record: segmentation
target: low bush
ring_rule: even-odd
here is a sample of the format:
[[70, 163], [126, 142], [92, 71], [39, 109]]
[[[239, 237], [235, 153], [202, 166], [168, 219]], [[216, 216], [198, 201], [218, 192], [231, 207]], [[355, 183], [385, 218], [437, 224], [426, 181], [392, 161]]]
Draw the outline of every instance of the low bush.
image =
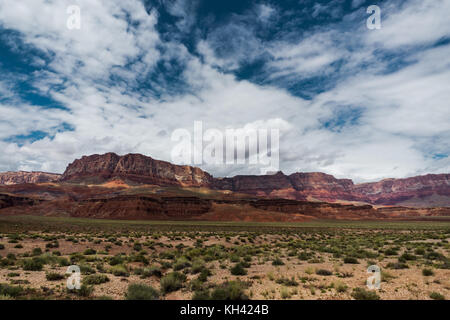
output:
[[89, 275], [83, 278], [83, 282], [84, 284], [93, 285], [97, 285], [105, 283], [110, 281], [110, 280], [107, 275], [101, 274], [92, 274], [94, 275]]
[[189, 260], [184, 257], [180, 257], [173, 265], [173, 269], [176, 271], [178, 271], [191, 266]]
[[20, 296], [24, 291], [24, 289], [20, 286], [13, 286], [6, 284], [0, 284], [0, 295], [3, 296], [7, 296], [15, 298], [16, 297]]
[[49, 281], [57, 281], [61, 280], [65, 278], [65, 276], [61, 274], [53, 272], [51, 272], [46, 274], [46, 279]]
[[23, 260], [23, 270], [30, 271], [41, 271], [43, 267], [43, 263], [40, 259], [34, 258], [30, 259], [27, 259]]
[[85, 255], [93, 255], [97, 253], [97, 251], [91, 248], [86, 249], [83, 253]]
[[331, 271], [324, 269], [318, 269], [316, 272], [317, 275], [328, 276], [332, 275], [333, 273]]
[[111, 273], [116, 276], [128, 277], [129, 275], [129, 273], [127, 269], [124, 265], [113, 265], [115, 266], [111, 267], [110, 272]]
[[284, 263], [280, 258], [276, 258], [272, 261], [272, 265], [276, 266], [280, 266], [285, 264]]
[[172, 272], [161, 278], [160, 282], [161, 286], [161, 289], [164, 294], [175, 291], [179, 290], [183, 285], [187, 277], [183, 274], [178, 272]]
[[345, 257], [344, 259], [344, 263], [349, 264], [359, 264], [358, 260], [356, 258], [352, 257]]
[[425, 269], [422, 270], [423, 277], [424, 276], [433, 276], [434, 274], [433, 270], [425, 268]]
[[214, 300], [248, 300], [248, 296], [246, 295], [244, 291], [246, 287], [245, 284], [239, 281], [230, 281], [224, 283], [218, 287], [216, 287], [213, 291], [210, 297]]
[[143, 284], [130, 284], [127, 291], [125, 296], [127, 300], [157, 300], [159, 297], [159, 292], [154, 288], [150, 286]]
[[239, 276], [248, 274], [247, 273], [247, 272], [244, 267], [243, 267], [241, 263], [238, 263], [230, 269], [231, 274], [234, 275]]
[[430, 292], [430, 298], [434, 300], [445, 300], [445, 297], [441, 294], [436, 292], [432, 292], [431, 294]]
[[298, 284], [297, 280], [296, 282], [293, 276], [291, 279], [285, 278], [280, 278], [276, 280], [276, 283], [281, 284], [287, 286], [297, 286]]
[[381, 298], [373, 291], [369, 291], [363, 288], [355, 288], [352, 293], [351, 296], [356, 300], [378, 300]]
[[195, 291], [193, 295], [192, 300], [207, 300], [211, 299], [210, 292], [210, 291], [206, 289], [203, 289]]
[[398, 262], [394, 263], [390, 262], [392, 263], [388, 263], [386, 267], [390, 269], [407, 269], [409, 268], [407, 264], [402, 262]]

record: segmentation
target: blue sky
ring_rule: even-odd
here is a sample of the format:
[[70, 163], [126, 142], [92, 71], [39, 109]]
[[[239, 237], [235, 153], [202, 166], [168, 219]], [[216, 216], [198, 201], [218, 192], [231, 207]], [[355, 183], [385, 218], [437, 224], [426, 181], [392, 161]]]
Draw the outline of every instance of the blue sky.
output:
[[[287, 173], [299, 171], [320, 171], [360, 181], [369, 181], [390, 177], [402, 177], [428, 173], [450, 172], [450, 18], [450, 2], [445, 0], [403, 0], [375, 1], [353, 0], [311, 1], [264, 1], [104, 0], [0, 0], [0, 170], [37, 170], [62, 172], [68, 163], [85, 154], [115, 152], [121, 154], [135, 152], [170, 161], [172, 145], [171, 134], [177, 127], [192, 130], [194, 121], [203, 121], [205, 128], [276, 128], [280, 130], [280, 169]], [[260, 173], [257, 166], [241, 165], [201, 166], [216, 176]], [[366, 27], [367, 7], [375, 4], [381, 8], [381, 30], [370, 30]], [[81, 30], [69, 30], [66, 26], [69, 5], [78, 5], [81, 10]]]

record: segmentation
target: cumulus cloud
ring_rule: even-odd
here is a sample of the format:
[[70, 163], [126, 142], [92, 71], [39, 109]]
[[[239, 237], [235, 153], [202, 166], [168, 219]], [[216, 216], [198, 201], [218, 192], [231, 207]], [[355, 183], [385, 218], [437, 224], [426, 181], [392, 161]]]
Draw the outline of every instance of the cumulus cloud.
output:
[[[189, 46], [176, 36], [172, 39], [162, 38], [157, 24], [160, 17], [156, 9], [147, 12], [140, 0], [122, 1], [80, 0], [82, 30], [66, 29], [67, 8], [73, 1], [26, 0], [15, 2], [0, 0], [0, 29], [17, 31], [20, 36], [13, 38], [37, 50], [27, 53], [34, 66], [30, 74], [16, 73], [1, 65], [12, 77], [0, 79], [0, 150], [0, 170], [40, 170], [62, 172], [69, 161], [86, 154], [109, 152], [125, 153], [136, 152], [167, 160], [171, 160], [171, 133], [178, 128], [193, 129], [194, 121], [203, 121], [204, 129], [275, 128], [280, 130], [280, 169], [287, 173], [298, 171], [321, 171], [362, 181], [427, 173], [449, 171], [450, 130], [448, 124], [449, 114], [450, 46], [438, 40], [450, 36], [447, 19], [443, 19], [445, 1], [428, 2], [408, 1], [403, 6], [382, 6], [382, 30], [368, 30], [365, 26], [365, 7], [349, 13], [339, 21], [299, 33], [295, 30], [286, 29], [276, 38], [263, 37], [273, 20], [284, 16], [280, 9], [259, 3], [253, 8], [231, 18], [205, 32], [194, 32]], [[176, 23], [179, 31], [185, 33], [196, 28], [195, 4], [180, 0], [169, 3], [167, 12], [179, 18]], [[259, 167], [246, 165], [201, 166], [216, 176], [259, 173]], [[33, 103], [19, 95], [23, 82], [62, 107], [52, 108]], [[318, 89], [309, 100], [291, 91], [289, 85], [309, 82]], [[256, 77], [242, 77], [240, 69], [256, 61], [264, 61]], [[28, 137], [37, 131], [46, 132], [45, 137], [15, 141], [16, 136]], [[407, 36], [413, 18], [419, 18], [418, 30]], [[344, 12], [337, 1], [331, 8], [335, 18]], [[322, 77], [332, 83], [325, 86], [317, 77]], [[353, 1], [355, 9], [361, 5], [360, 1]], [[317, 8], [318, 14], [327, 8]]]

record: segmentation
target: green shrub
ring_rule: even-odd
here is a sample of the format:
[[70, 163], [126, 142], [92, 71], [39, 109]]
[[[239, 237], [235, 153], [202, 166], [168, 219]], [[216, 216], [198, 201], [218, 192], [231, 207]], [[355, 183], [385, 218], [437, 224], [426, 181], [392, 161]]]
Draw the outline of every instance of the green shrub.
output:
[[205, 261], [201, 259], [197, 259], [193, 261], [191, 269], [191, 273], [195, 274], [201, 272], [205, 267]]
[[244, 267], [243, 267], [241, 263], [238, 263], [230, 269], [231, 274], [234, 275], [239, 276], [248, 274], [247, 273], [247, 272]]
[[328, 276], [332, 275], [332, 272], [328, 270], [324, 269], [318, 269], [316, 272], [317, 275]]
[[70, 261], [66, 258], [62, 257], [58, 257], [58, 265], [61, 267], [68, 266], [70, 265]]
[[345, 257], [344, 259], [344, 263], [349, 264], [359, 264], [358, 260], [356, 258], [352, 257]]
[[388, 256], [394, 256], [398, 255], [398, 252], [395, 250], [391, 248], [390, 248], [386, 250], [385, 250], [384, 254]]
[[5, 296], [13, 297], [14, 298], [20, 296], [24, 291], [24, 289], [20, 286], [13, 286], [6, 284], [0, 284], [0, 295]]
[[386, 267], [390, 269], [407, 269], [409, 268], [408, 265], [402, 262], [392, 263], [393, 262], [389, 263], [388, 263]]
[[230, 281], [224, 283], [218, 287], [213, 290], [211, 297], [214, 300], [248, 300], [248, 296], [244, 293], [245, 286], [242, 282], [238, 281]]
[[49, 281], [57, 281], [61, 280], [65, 278], [65, 276], [61, 274], [53, 272], [51, 272], [46, 274], [46, 279]]
[[182, 288], [183, 284], [187, 277], [183, 274], [178, 272], [172, 272], [161, 278], [160, 282], [161, 286], [161, 289], [163, 293], [168, 293], [174, 291], [176, 291]]
[[129, 273], [127, 269], [124, 265], [113, 265], [115, 266], [111, 267], [110, 271], [113, 275], [118, 276], [128, 277], [129, 275]]
[[82, 275], [86, 275], [95, 274], [96, 272], [96, 270], [92, 267], [89, 265], [85, 264], [81, 264], [80, 266], [80, 270]]
[[125, 296], [127, 300], [157, 300], [159, 297], [159, 293], [157, 290], [150, 286], [143, 284], [129, 284], [127, 292]]
[[276, 280], [276, 283], [281, 284], [285, 286], [297, 286], [298, 284], [297, 280], [296, 282], [293, 276], [291, 279], [282, 277]]
[[375, 293], [377, 292], [365, 290], [364, 288], [355, 288], [352, 293], [351, 296], [356, 300], [378, 300], [381, 298]]
[[46, 248], [57, 248], [59, 247], [59, 243], [56, 241], [52, 242], [46, 244]]
[[193, 295], [192, 300], [209, 300], [211, 298], [210, 293], [210, 291], [206, 289], [203, 289], [195, 291]]
[[112, 266], [118, 265], [123, 263], [125, 260], [121, 255], [117, 255], [115, 256], [110, 258], [109, 263]]
[[202, 270], [198, 277], [198, 280], [202, 282], [206, 282], [208, 277], [211, 275], [211, 271], [210, 270], [205, 268], [205, 269]]
[[441, 294], [436, 292], [432, 292], [430, 295], [430, 298], [434, 300], [445, 300], [445, 297]]
[[346, 292], [348, 288], [348, 286], [344, 283], [340, 281], [337, 282], [333, 284], [333, 285], [336, 291], [340, 293]]
[[436, 260], [442, 258], [442, 255], [439, 253], [432, 251], [430, 252], [425, 254], [425, 258], [429, 260]]
[[34, 248], [31, 253], [32, 256], [38, 256], [42, 254], [43, 253], [41, 248], [37, 247], [38, 248]]
[[400, 256], [399, 260], [404, 261], [409, 261], [416, 260], [417, 258], [416, 256], [409, 253], [404, 253]]
[[43, 264], [42, 260], [35, 258], [31, 258], [33, 259], [27, 259], [23, 260], [23, 270], [30, 271], [41, 271], [43, 267], [44, 264]]
[[85, 255], [93, 255], [97, 253], [96, 250], [90, 248], [86, 249], [83, 253]]
[[16, 260], [16, 258], [15, 254], [11, 253], [8, 253], [6, 257], [8, 259], [12, 260]]
[[422, 271], [423, 276], [433, 276], [434, 274], [433, 270], [425, 268]]
[[280, 266], [285, 264], [284, 263], [280, 258], [276, 258], [272, 261], [272, 265], [276, 266]]
[[94, 275], [89, 275], [83, 278], [83, 283], [85, 284], [92, 285], [96, 285], [105, 283], [111, 280], [105, 275], [103, 274], [92, 274]]
[[176, 271], [178, 271], [191, 266], [190, 262], [185, 257], [181, 257], [174, 263], [173, 268]]
[[14, 272], [10, 272], [12, 273], [8, 273], [7, 276], [8, 277], [19, 277], [20, 275], [20, 273]]
[[[162, 275], [162, 272], [160, 267], [154, 265], [147, 268], [141, 269], [141, 273], [140, 271], [139, 275], [141, 275], [141, 278], [147, 278], [153, 276], [159, 277], [159, 279]], [[135, 273], [137, 274], [139, 273]]]
[[81, 289], [77, 289], [67, 290], [70, 292], [82, 297], [87, 297], [91, 296], [92, 292], [93, 292], [94, 288], [93, 286], [89, 286], [85, 284], [82, 284], [80, 288]]

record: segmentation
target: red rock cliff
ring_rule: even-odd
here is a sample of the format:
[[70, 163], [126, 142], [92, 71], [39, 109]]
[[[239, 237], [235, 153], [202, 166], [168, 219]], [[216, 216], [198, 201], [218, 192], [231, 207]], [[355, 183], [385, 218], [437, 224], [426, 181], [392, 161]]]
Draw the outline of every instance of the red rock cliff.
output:
[[84, 156], [80, 159], [76, 160], [68, 166], [62, 177], [62, 181], [74, 181], [101, 182], [116, 177], [139, 183], [144, 183], [164, 185], [203, 186], [208, 186], [212, 180], [212, 176], [196, 167], [174, 165], [168, 162], [158, 160], [139, 154], [129, 154], [122, 156], [112, 153], [108, 153], [103, 155], [98, 155]]
[[17, 172], [6, 172], [0, 173], [0, 185], [10, 185], [30, 183], [41, 183], [57, 181], [61, 175], [59, 174], [40, 172], [28, 172], [21, 171]]

